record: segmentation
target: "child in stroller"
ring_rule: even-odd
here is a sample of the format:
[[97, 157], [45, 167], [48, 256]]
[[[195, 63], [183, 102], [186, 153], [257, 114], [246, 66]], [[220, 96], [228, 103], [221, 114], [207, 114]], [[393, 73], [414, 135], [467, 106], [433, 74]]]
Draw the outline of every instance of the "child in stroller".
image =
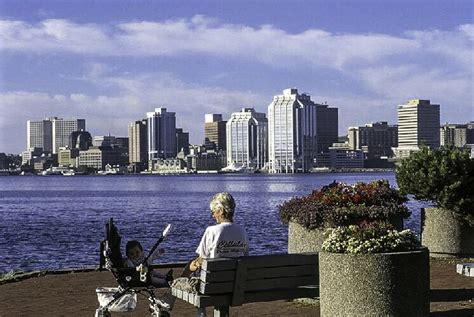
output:
[[[110, 311], [124, 312], [134, 310], [137, 302], [137, 295], [142, 295], [148, 298], [150, 311], [153, 317], [169, 317], [168, 305], [155, 296], [155, 290], [157, 287], [153, 281], [153, 267], [150, 265], [149, 260], [160, 243], [164, 240], [170, 229], [170, 225], [168, 225], [147, 256], [143, 253], [143, 249], [140, 248], [140, 254], [143, 258], [141, 263], [137, 262], [138, 266], [126, 267], [127, 258], [123, 259], [121, 251], [121, 239], [112, 217], [106, 225], [106, 239], [101, 242], [100, 247], [100, 264], [99, 269], [107, 269], [113, 274], [118, 284], [117, 288], [109, 288], [101, 287], [96, 290], [100, 306], [96, 311], [95, 317], [106, 317], [110, 316]], [[169, 272], [168, 280], [172, 276], [172, 272]], [[162, 287], [169, 287], [168, 282]]]
[[[126, 253], [127, 257], [124, 262], [125, 267], [131, 267], [135, 268], [142, 264], [147, 256], [143, 251], [143, 248], [140, 242], [136, 240], [129, 240], [126, 245]], [[173, 271], [171, 268], [166, 274], [166, 275], [154, 269], [151, 273], [151, 278], [152, 284], [156, 287], [168, 287], [173, 280]], [[164, 248], [159, 248], [161, 249], [156, 249], [156, 251], [148, 257], [147, 264], [152, 265], [153, 261], [159, 257], [164, 254]]]

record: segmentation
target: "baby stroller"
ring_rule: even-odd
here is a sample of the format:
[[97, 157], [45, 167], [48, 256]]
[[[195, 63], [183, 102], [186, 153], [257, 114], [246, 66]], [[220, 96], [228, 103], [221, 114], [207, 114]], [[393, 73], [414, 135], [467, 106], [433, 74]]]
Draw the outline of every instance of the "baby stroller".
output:
[[[106, 239], [101, 242], [100, 247], [100, 264], [99, 269], [103, 270], [104, 268], [112, 272], [118, 284], [118, 288], [107, 288], [101, 287], [96, 290], [100, 306], [96, 311], [95, 317], [111, 317], [110, 311], [122, 312], [135, 310], [137, 300], [137, 295], [141, 295], [147, 297], [150, 303], [150, 312], [152, 317], [169, 317], [170, 313], [166, 307], [166, 303], [156, 297], [154, 292], [157, 288], [152, 284], [151, 277], [151, 272], [153, 268], [147, 264], [148, 256], [139, 267], [135, 268], [124, 267], [124, 263], [120, 249], [121, 245], [121, 239], [112, 217], [106, 225]], [[149, 254], [153, 253], [169, 232], [171, 225], [168, 224], [161, 236], [155, 244]]]

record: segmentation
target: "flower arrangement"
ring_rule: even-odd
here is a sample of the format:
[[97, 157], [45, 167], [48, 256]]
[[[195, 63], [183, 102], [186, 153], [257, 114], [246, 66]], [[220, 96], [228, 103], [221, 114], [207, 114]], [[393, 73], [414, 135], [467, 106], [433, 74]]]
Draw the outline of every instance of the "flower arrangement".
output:
[[350, 185], [334, 182], [318, 190], [314, 190], [310, 195], [302, 197], [296, 197], [289, 200], [278, 206], [280, 218], [286, 225], [290, 221], [294, 221], [308, 229], [326, 228], [354, 224], [364, 220], [389, 220], [394, 217], [399, 217], [406, 218], [411, 214], [408, 209], [404, 204], [407, 200], [406, 196], [401, 194], [398, 190], [391, 188], [387, 180], [378, 180], [368, 183], [359, 182], [354, 185]]
[[451, 210], [462, 221], [474, 228], [474, 159], [470, 158], [469, 153], [454, 147], [443, 147], [436, 150], [432, 150], [426, 147], [422, 147], [420, 151], [412, 153], [408, 158], [402, 160], [400, 164], [396, 169], [396, 179], [401, 191], [407, 194], [413, 194], [416, 199], [432, 201], [440, 208]]
[[381, 253], [388, 252], [407, 251], [419, 249], [421, 245], [419, 241], [411, 230], [396, 231], [391, 225], [384, 222], [375, 221], [370, 223], [365, 221], [357, 225], [342, 226], [336, 228], [328, 229], [328, 238], [322, 243], [322, 250], [334, 253]]

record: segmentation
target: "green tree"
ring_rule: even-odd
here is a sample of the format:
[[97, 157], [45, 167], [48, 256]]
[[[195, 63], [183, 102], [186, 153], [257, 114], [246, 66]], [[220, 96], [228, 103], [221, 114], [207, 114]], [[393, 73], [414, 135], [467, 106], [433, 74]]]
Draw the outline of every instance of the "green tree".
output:
[[452, 210], [462, 220], [467, 222], [470, 226], [474, 226], [474, 159], [471, 159], [468, 152], [452, 147], [445, 147], [435, 150], [431, 150], [426, 147], [422, 147], [420, 151], [412, 153], [408, 158], [402, 160], [396, 169], [396, 176], [397, 182], [402, 193], [411, 194], [417, 199], [431, 201], [435, 203], [438, 207]]

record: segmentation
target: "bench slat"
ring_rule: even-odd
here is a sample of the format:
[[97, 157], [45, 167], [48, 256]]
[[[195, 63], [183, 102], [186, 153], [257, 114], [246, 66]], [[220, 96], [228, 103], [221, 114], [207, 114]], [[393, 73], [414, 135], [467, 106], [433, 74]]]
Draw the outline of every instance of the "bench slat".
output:
[[199, 293], [202, 294], [207, 295], [225, 293], [230, 293], [233, 291], [234, 285], [234, 281], [230, 282], [221, 282], [205, 283], [201, 281], [200, 285], [199, 286]]
[[247, 280], [261, 279], [265, 278], [288, 277], [304, 276], [314, 274], [318, 272], [318, 267], [313, 264], [311, 265], [303, 265], [291, 266], [277, 267], [265, 268], [249, 269], [247, 275]]
[[314, 265], [318, 263], [318, 253], [309, 253], [307, 254], [277, 254], [261, 256], [247, 257], [247, 264], [249, 269], [258, 268], [264, 268], [284, 266], [312, 264]]
[[225, 282], [234, 281], [235, 277], [235, 270], [223, 271], [217, 271], [212, 272], [201, 270], [200, 280], [206, 282]]
[[264, 291], [278, 289], [294, 288], [294, 287], [310, 285], [318, 285], [318, 279], [316, 274], [307, 276], [303, 277], [287, 277], [268, 279], [264, 279], [247, 281], [245, 287], [245, 291]]
[[235, 259], [225, 258], [216, 258], [214, 259], [205, 259], [202, 264], [201, 269], [209, 272], [220, 271], [235, 270], [236, 266], [236, 261]]
[[[286, 277], [299, 276], [303, 276], [312, 274], [318, 271], [318, 267], [314, 265], [300, 265], [280, 267], [261, 268], [251, 269], [247, 270], [247, 280], [259, 279], [264, 278]], [[235, 280], [235, 270], [221, 271], [214, 271], [212, 272], [201, 270], [200, 280], [206, 282], [227, 282]]]
[[[250, 291], [255, 291], [260, 290], [264, 291], [276, 289], [282, 289], [308, 285], [315, 285], [319, 283], [317, 274], [310, 275], [297, 277], [281, 277], [269, 279], [263, 279], [243, 281], [243, 289], [245, 292]], [[201, 281], [199, 293], [204, 295], [208, 295], [233, 292], [234, 288], [234, 282], [218, 282], [206, 283]]]
[[[239, 259], [246, 261], [249, 269], [265, 267], [276, 267], [280, 266], [313, 264], [314, 265], [318, 263], [318, 253], [307, 253], [305, 254], [277, 254], [258, 256], [252, 256], [240, 257]], [[218, 259], [205, 259], [202, 265], [202, 269], [206, 271], [222, 271], [234, 269], [236, 268], [236, 259], [216, 258]]]

